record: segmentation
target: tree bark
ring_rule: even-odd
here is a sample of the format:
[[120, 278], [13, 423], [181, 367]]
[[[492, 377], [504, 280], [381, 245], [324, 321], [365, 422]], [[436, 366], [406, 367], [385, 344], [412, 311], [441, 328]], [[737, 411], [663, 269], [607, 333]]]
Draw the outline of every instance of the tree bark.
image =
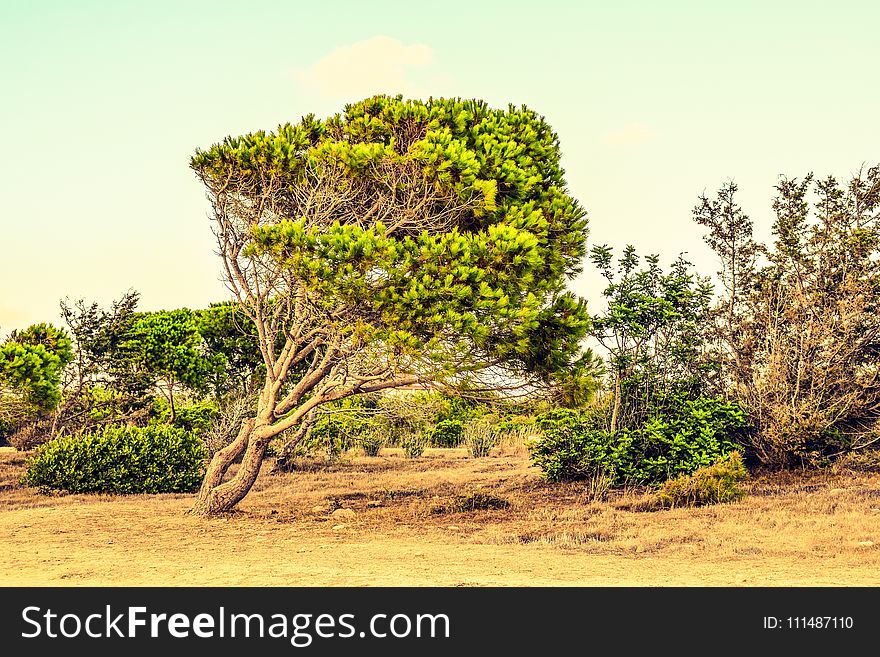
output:
[[[215, 453], [209, 464], [196, 502], [190, 512], [195, 515], [212, 515], [228, 511], [243, 498], [253, 484], [259, 471], [268, 441], [252, 440], [256, 420], [251, 418], [244, 421], [236, 439], [227, 446]], [[239, 472], [229, 481], [223, 484], [223, 478], [231, 465], [241, 454], [244, 454]], [[252, 446], [262, 441], [262, 449], [256, 450]], [[253, 470], [253, 478], [248, 482], [248, 474]]]
[[610, 429], [610, 433], [616, 433], [619, 419], [619, 415], [621, 404], [622, 391], [621, 382], [621, 374], [618, 372], [616, 377], [612, 415]]

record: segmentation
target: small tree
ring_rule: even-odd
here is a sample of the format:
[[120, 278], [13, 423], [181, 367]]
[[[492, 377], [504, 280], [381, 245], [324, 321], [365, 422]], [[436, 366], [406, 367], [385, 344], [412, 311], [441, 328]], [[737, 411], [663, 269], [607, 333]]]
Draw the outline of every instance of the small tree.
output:
[[247, 397], [254, 394], [260, 385], [264, 368], [255, 325], [235, 302], [213, 303], [209, 308], [195, 312], [197, 328], [202, 340], [207, 364], [206, 381], [216, 397], [220, 398], [230, 394]]
[[53, 434], [68, 431], [80, 433], [104, 424], [128, 422], [144, 414], [150, 401], [150, 390], [153, 384], [153, 378], [141, 368], [127, 346], [137, 314], [138, 292], [130, 291], [112, 303], [109, 309], [102, 309], [94, 302], [89, 304], [81, 299], [73, 302], [61, 301], [61, 314], [73, 339], [73, 359], [64, 372], [62, 385], [63, 399], [56, 412], [53, 423]]
[[609, 283], [604, 292], [607, 302], [607, 311], [593, 318], [591, 334], [608, 352], [613, 388], [613, 398], [608, 429], [612, 434], [619, 429], [640, 427], [650, 414], [663, 407], [662, 400], [673, 392], [701, 394], [706, 388], [714, 365], [706, 357], [705, 328], [710, 316], [712, 289], [708, 281], [692, 273], [689, 263], [681, 257], [674, 262], [668, 274], [664, 273], [655, 254], [645, 257], [645, 266], [640, 268], [640, 260], [633, 246], [626, 246], [615, 271], [612, 249], [601, 244], [590, 251], [592, 261]]
[[176, 419], [175, 392], [184, 389], [200, 390], [204, 385], [204, 378], [207, 373], [209, 365], [203, 354], [202, 341], [196, 319], [189, 309], [178, 310], [143, 313], [136, 317], [131, 329], [129, 338], [124, 347], [133, 357], [143, 371], [148, 373], [157, 381], [158, 387], [169, 403], [170, 409], [170, 425]]
[[[241, 308], [254, 324], [266, 372], [255, 415], [244, 422], [235, 441], [212, 457], [194, 512], [213, 513], [229, 510], [245, 496], [255, 481], [269, 440], [286, 430], [303, 426], [316, 407], [349, 396], [428, 380], [448, 384], [481, 378], [487, 387], [505, 386], [515, 379], [541, 386], [576, 359], [589, 322], [583, 301], [564, 291], [565, 281], [579, 271], [586, 233], [585, 212], [565, 190], [557, 137], [543, 119], [528, 109], [491, 110], [481, 101], [444, 100], [414, 101], [378, 96], [352, 105], [324, 122], [307, 115], [299, 124], [228, 139], [194, 156], [191, 165], [208, 190], [227, 282]], [[242, 458], [235, 476], [223, 481], [231, 462]]]
[[61, 374], [73, 357], [70, 339], [65, 331], [43, 323], [31, 326], [21, 331], [13, 331], [0, 347], [0, 424], [5, 433], [24, 424], [48, 417], [61, 400]]

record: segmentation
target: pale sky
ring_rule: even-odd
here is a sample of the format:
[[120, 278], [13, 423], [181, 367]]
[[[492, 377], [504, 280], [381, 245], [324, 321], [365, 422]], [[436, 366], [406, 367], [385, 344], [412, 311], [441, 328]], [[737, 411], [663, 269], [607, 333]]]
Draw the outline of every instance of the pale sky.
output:
[[[479, 97], [498, 107], [525, 104], [545, 116], [560, 137], [570, 191], [590, 212], [590, 244], [634, 245], [643, 253], [660, 253], [665, 264], [683, 250], [708, 274], [717, 268], [690, 216], [698, 195], [732, 179], [740, 185], [742, 203], [762, 236], [769, 231], [771, 193], [779, 174], [801, 176], [810, 171], [847, 178], [862, 166], [880, 163], [880, 86], [878, 82], [880, 5], [870, 1], [805, 2], [493, 1], [400, 2], [172, 1], [131, 2], [3, 0], [0, 4], [0, 126], [4, 151], [0, 167], [0, 335], [42, 320], [59, 324], [59, 301], [66, 296], [107, 304], [130, 288], [142, 293], [141, 310], [202, 306], [226, 298], [202, 188], [188, 167], [190, 154], [229, 135], [269, 128], [311, 112], [325, 117], [372, 93]], [[590, 267], [571, 287], [598, 309], [600, 279]]]

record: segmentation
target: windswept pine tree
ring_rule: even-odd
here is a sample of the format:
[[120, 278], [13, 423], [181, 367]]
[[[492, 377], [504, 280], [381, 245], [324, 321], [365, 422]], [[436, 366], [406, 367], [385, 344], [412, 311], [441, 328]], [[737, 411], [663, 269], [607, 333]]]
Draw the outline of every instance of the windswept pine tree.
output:
[[[301, 429], [319, 405], [353, 395], [427, 381], [489, 386], [544, 385], [585, 357], [579, 345], [590, 324], [585, 304], [565, 289], [567, 280], [579, 272], [585, 249], [587, 222], [584, 210], [565, 188], [558, 138], [542, 117], [525, 107], [496, 110], [477, 100], [442, 99], [423, 102], [379, 96], [346, 106], [344, 112], [323, 121], [308, 115], [296, 124], [228, 139], [196, 154], [190, 161], [212, 202], [214, 227], [229, 289], [256, 329], [266, 373], [255, 414], [244, 422], [235, 440], [211, 460], [194, 512], [206, 514], [229, 510], [245, 496], [256, 479], [269, 441], [283, 431]], [[235, 476], [223, 481], [230, 464], [242, 458]]]

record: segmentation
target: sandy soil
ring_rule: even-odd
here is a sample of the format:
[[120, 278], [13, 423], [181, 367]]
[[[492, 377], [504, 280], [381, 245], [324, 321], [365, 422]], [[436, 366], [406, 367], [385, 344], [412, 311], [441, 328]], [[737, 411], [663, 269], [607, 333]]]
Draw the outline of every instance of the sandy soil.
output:
[[[355, 458], [331, 467], [279, 474], [266, 464], [256, 487], [236, 514], [208, 520], [187, 515], [192, 495], [118, 496], [42, 495], [17, 483], [25, 465], [22, 455], [0, 447], [0, 585], [81, 585], [482, 586], [636, 586], [880, 585], [880, 475], [845, 474], [761, 479], [750, 484], [750, 496], [738, 504], [645, 513], [625, 510], [626, 497], [598, 502], [583, 485], [545, 485], [522, 452], [475, 460], [449, 449], [412, 461], [389, 452], [375, 459]], [[458, 512], [447, 510], [449, 500], [477, 489], [510, 501], [507, 509]], [[354, 518], [332, 517], [329, 512], [336, 507], [352, 509]]]

